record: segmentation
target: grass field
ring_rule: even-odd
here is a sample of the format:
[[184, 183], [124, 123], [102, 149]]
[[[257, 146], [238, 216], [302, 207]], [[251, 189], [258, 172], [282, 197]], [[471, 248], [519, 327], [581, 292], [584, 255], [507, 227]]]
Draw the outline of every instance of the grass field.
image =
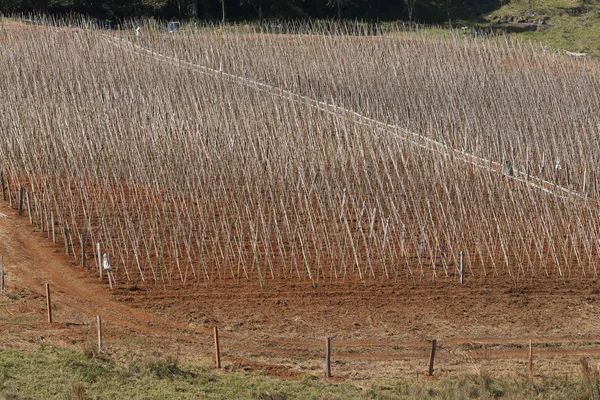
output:
[[491, 14], [492, 20], [499, 18], [534, 22], [544, 18], [545, 22], [537, 30], [514, 34], [524, 40], [531, 40], [551, 48], [580, 53], [588, 53], [590, 57], [600, 58], [600, 3], [596, 1], [554, 0], [520, 0], [509, 2], [505, 5]]

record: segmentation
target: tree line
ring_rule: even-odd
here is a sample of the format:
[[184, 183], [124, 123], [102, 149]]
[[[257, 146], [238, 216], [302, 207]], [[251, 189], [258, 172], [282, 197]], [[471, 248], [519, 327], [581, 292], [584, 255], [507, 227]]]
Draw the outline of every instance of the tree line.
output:
[[138, 17], [151, 17], [159, 19], [197, 20], [228, 21], [243, 21], [269, 19], [306, 19], [310, 18], [327, 19], [354, 19], [370, 21], [388, 21], [399, 20], [429, 22], [442, 22], [454, 19], [472, 19], [498, 6], [502, 0], [0, 0], [0, 12], [6, 15], [33, 12], [52, 15], [81, 14], [103, 20], [115, 20]]

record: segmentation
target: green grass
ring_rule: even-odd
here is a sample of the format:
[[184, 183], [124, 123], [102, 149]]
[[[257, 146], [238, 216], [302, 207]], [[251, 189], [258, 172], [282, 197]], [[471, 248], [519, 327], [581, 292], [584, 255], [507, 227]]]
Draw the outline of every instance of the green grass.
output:
[[534, 385], [523, 377], [501, 380], [495, 380], [486, 375], [464, 376], [457, 380], [428, 381], [423, 379], [401, 380], [390, 382], [366, 382], [331, 383], [315, 377], [306, 376], [297, 381], [282, 381], [260, 374], [233, 370], [228, 372], [216, 371], [212, 368], [184, 365], [171, 358], [152, 358], [137, 360], [127, 364], [119, 364], [107, 359], [93, 359], [77, 351], [51, 346], [45, 346], [35, 352], [5, 351], [0, 353], [0, 399], [7, 399], [193, 399], [409, 399], [532, 399], [536, 398], [553, 399], [590, 399], [598, 393], [597, 373], [589, 373], [588, 380], [552, 379], [537, 378]]
[[[588, 53], [595, 58], [600, 57], [600, 0], [594, 0], [540, 0], [513, 0], [491, 14], [497, 16], [513, 16], [532, 22], [536, 19], [548, 17], [547, 28], [531, 32], [525, 32], [514, 34], [523, 39], [537, 41], [550, 48], [575, 52]], [[569, 13], [569, 9], [581, 7], [581, 13], [577, 14]]]

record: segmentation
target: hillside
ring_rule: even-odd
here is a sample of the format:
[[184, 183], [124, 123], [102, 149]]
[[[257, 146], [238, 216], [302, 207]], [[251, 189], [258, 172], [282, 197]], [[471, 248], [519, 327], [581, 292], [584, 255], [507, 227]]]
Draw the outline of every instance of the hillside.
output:
[[521, 38], [532, 40], [550, 48], [579, 53], [587, 53], [591, 56], [600, 57], [600, 0], [513, 0], [491, 13], [482, 17], [487, 22], [483, 25], [499, 31], [508, 31]]

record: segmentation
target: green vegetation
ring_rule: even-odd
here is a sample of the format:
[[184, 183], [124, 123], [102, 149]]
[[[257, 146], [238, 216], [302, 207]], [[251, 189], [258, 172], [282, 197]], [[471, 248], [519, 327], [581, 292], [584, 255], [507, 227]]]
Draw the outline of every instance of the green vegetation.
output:
[[388, 382], [371, 382], [360, 388], [357, 383], [333, 383], [311, 376], [306, 376], [299, 380], [288, 381], [278, 380], [264, 375], [234, 370], [216, 371], [211, 368], [180, 364], [177, 360], [169, 357], [137, 360], [127, 364], [120, 364], [108, 359], [87, 357], [82, 352], [46, 346], [35, 352], [10, 351], [0, 352], [0, 399], [181, 399], [405, 399], [490, 399], [494, 398], [513, 399], [543, 398], [552, 399], [588, 399], [598, 395], [598, 375], [585, 363], [583, 380], [573, 381], [568, 378], [560, 379], [537, 379], [533, 385], [523, 377], [501, 380], [495, 380], [484, 374], [477, 376], [465, 376], [457, 380], [428, 381], [423, 379]]
[[596, 0], [513, 0], [489, 15], [487, 19], [492, 21], [488, 26], [500, 26], [504, 23], [511, 23], [532, 24], [537, 26], [536, 30], [523, 29], [523, 32], [515, 33], [518, 37], [528, 40], [538, 41], [542, 44], [551, 48], [580, 53], [588, 53], [593, 56], [600, 57], [600, 1]]

